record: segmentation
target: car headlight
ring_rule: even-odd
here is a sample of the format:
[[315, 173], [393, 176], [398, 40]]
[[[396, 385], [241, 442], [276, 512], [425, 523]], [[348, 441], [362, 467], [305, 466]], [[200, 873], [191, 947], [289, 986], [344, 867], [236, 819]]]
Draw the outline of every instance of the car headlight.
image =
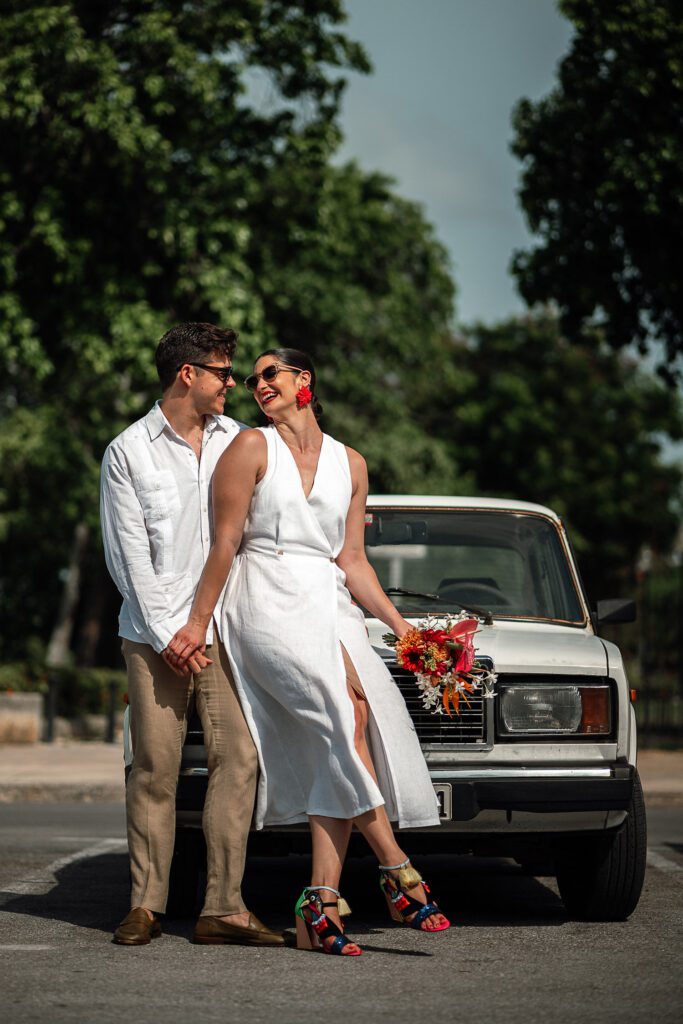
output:
[[499, 716], [501, 733], [511, 735], [531, 734], [536, 735], [608, 735], [611, 731], [611, 701], [610, 688], [608, 682], [592, 683], [538, 683], [503, 684], [499, 686], [500, 709]]

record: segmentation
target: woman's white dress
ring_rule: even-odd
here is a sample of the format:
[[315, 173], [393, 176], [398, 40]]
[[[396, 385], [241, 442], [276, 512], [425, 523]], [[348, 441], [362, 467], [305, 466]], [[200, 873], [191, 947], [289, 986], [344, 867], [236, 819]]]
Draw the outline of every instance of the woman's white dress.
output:
[[[341, 443], [324, 434], [314, 485], [307, 499], [293, 455], [274, 427], [261, 428], [267, 443], [268, 469], [255, 489], [241, 545], [229, 577], [223, 607], [223, 634], [246, 717], [257, 747], [261, 770], [255, 820], [257, 828], [302, 822], [311, 814], [349, 819], [385, 803], [389, 818], [403, 827], [439, 825], [436, 798], [413, 725], [401, 695], [386, 667], [369, 642], [362, 614], [345, 587], [345, 576], [334, 560], [342, 549], [352, 486], [347, 450]], [[348, 693], [340, 644], [344, 646], [360, 678], [370, 710], [369, 743], [379, 782], [375, 783], [354, 749], [354, 709]]]

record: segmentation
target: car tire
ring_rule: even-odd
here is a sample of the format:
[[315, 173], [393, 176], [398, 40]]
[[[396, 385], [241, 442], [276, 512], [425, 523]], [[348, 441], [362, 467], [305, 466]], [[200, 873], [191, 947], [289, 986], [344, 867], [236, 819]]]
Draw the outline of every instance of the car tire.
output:
[[166, 916], [170, 918], [184, 918], [196, 916], [204, 880], [206, 850], [203, 835], [200, 830], [177, 830], [170, 872]]
[[604, 921], [622, 921], [629, 917], [638, 903], [644, 880], [647, 839], [646, 816], [641, 783], [636, 771], [627, 820], [612, 834], [573, 841], [556, 852], [556, 874], [559, 891], [568, 914], [577, 920]]

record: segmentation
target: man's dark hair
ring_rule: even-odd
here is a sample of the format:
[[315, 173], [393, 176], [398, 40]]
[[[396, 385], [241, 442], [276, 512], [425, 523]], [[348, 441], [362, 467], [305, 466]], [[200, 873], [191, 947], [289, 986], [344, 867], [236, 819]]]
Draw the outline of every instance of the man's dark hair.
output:
[[186, 363], [201, 362], [209, 362], [212, 355], [217, 352], [232, 361], [238, 336], [231, 328], [223, 329], [209, 323], [195, 322], [184, 322], [174, 326], [163, 336], [157, 347], [155, 354], [155, 363], [163, 392], [173, 384], [179, 367]]

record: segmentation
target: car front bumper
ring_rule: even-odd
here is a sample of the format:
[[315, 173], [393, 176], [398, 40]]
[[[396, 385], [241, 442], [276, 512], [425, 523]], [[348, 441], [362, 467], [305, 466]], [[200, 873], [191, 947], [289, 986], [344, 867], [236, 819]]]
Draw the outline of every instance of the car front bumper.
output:
[[442, 827], [458, 831], [494, 832], [505, 831], [568, 831], [614, 827], [623, 821], [631, 800], [635, 770], [629, 763], [594, 766], [530, 767], [463, 766], [432, 769], [431, 777], [440, 800]]
[[[632, 796], [635, 768], [626, 762], [602, 765], [580, 765], [556, 767], [517, 767], [469, 765], [432, 768], [430, 774], [442, 808], [440, 830], [474, 834], [529, 833], [552, 833], [602, 830], [619, 826], [625, 818]], [[180, 774], [177, 807], [179, 824], [199, 824], [208, 778], [206, 767], [185, 762]], [[299, 832], [305, 825], [283, 830]]]

